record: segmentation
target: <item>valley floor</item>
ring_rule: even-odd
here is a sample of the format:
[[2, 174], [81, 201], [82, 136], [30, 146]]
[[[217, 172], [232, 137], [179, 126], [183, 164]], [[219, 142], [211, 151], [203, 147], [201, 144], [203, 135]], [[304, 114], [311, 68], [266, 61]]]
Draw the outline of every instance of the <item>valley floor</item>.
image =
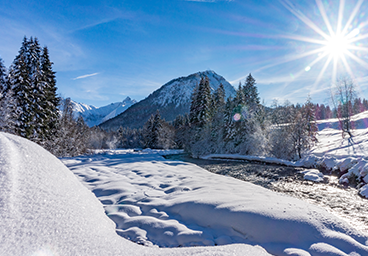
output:
[[358, 255], [368, 254], [367, 236], [341, 219], [321, 208], [292, 197], [280, 194], [258, 186], [229, 177], [213, 174], [193, 164], [177, 161], [168, 161], [158, 154], [149, 150], [138, 152], [130, 150], [115, 150], [92, 156], [63, 159], [63, 163], [78, 177], [80, 181], [94, 193], [104, 206], [106, 214], [116, 223], [116, 232], [123, 237], [143, 245], [165, 247], [208, 246], [244, 243], [263, 247], [270, 253], [276, 255], [346, 255], [354, 252]]

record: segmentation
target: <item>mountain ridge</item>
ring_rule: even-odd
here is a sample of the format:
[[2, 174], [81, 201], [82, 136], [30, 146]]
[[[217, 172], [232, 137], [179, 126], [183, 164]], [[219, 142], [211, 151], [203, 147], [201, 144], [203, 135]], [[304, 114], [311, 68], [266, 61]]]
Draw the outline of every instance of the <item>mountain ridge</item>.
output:
[[85, 122], [89, 127], [96, 126], [118, 115], [123, 112], [132, 105], [136, 103], [136, 101], [131, 99], [128, 95], [123, 101], [119, 102], [111, 103], [107, 105], [100, 107], [96, 107], [92, 105], [88, 105], [83, 103], [79, 103], [72, 100], [71, 101], [73, 108], [73, 113], [75, 118], [82, 116]]
[[155, 113], [157, 109], [160, 111], [161, 117], [168, 121], [173, 121], [177, 115], [182, 114], [189, 113], [192, 92], [199, 83], [202, 78], [208, 77], [212, 92], [218, 88], [220, 84], [223, 84], [225, 91], [226, 98], [235, 95], [235, 90], [233, 86], [221, 76], [211, 70], [191, 74], [185, 77], [181, 77], [173, 79], [163, 85], [144, 99], [131, 106], [125, 111], [115, 117], [104, 122], [99, 125], [102, 128], [108, 130], [116, 130], [122, 127], [137, 128], [141, 128], [151, 115]]

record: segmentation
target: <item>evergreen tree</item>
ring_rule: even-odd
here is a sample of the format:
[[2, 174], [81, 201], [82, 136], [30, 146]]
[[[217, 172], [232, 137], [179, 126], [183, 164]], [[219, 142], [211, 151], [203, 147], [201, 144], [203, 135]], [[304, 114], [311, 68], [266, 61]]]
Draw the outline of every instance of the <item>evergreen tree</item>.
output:
[[0, 57], [0, 100], [2, 96], [5, 96], [5, 92], [7, 88], [7, 81], [6, 77], [7, 73], [6, 68], [4, 64], [2, 59]]
[[198, 87], [199, 88], [194, 90], [192, 98], [192, 102], [190, 110], [190, 118], [191, 124], [192, 124], [198, 127], [202, 127], [210, 120], [211, 112], [211, 89], [209, 83], [208, 77], [204, 78], [202, 78]]
[[243, 87], [243, 92], [245, 100], [245, 104], [250, 108], [255, 108], [260, 104], [260, 100], [257, 89], [255, 79], [251, 76], [253, 75], [249, 74], [246, 79], [245, 84]]
[[214, 93], [214, 100], [216, 112], [223, 111], [223, 110], [225, 106], [225, 90], [223, 85], [222, 82]]
[[60, 99], [57, 95], [57, 89], [56, 84], [55, 73], [52, 69], [52, 63], [49, 58], [48, 48], [44, 46], [42, 53], [40, 62], [42, 75], [41, 84], [39, 93], [44, 97], [44, 101], [40, 102], [40, 106], [44, 113], [44, 117], [42, 121], [42, 129], [41, 133], [45, 139], [50, 139], [54, 136], [56, 132], [56, 128], [59, 116], [59, 112], [58, 107], [60, 103]]
[[4, 95], [0, 97], [0, 131], [6, 132], [10, 133], [15, 134], [16, 130], [16, 126], [18, 117], [17, 107], [16, 102], [13, 96], [13, 92], [10, 88]]
[[143, 134], [145, 142], [145, 146], [148, 148], [160, 148], [159, 142], [161, 129], [162, 127], [162, 120], [160, 114], [158, 109], [155, 115], [152, 114], [148, 121], [146, 123], [144, 127], [144, 131]]
[[9, 79], [10, 89], [12, 89], [19, 113], [19, 116], [16, 129], [16, 133], [21, 136], [27, 138], [33, 137], [34, 129], [34, 113], [32, 107], [34, 100], [34, 86], [33, 88], [29, 67], [29, 43], [26, 37], [24, 37], [20, 50], [13, 63], [10, 68], [9, 75]]
[[244, 91], [243, 91], [241, 82], [239, 82], [238, 89], [236, 91], [236, 95], [234, 99], [233, 100], [235, 106], [242, 106], [245, 102], [245, 98]]

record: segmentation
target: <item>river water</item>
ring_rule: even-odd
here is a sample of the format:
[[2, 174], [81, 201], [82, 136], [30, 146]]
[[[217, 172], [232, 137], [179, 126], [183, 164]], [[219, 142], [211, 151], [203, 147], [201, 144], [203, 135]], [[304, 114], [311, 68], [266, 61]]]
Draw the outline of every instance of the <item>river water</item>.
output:
[[166, 156], [167, 159], [183, 161], [193, 163], [211, 172], [222, 175], [226, 175], [264, 187], [280, 193], [301, 199], [324, 208], [331, 213], [340, 217], [362, 232], [368, 234], [368, 200], [359, 196], [356, 188], [339, 185], [337, 176], [325, 175], [325, 182], [319, 183], [304, 180], [303, 176], [300, 172], [306, 169], [275, 165], [263, 164], [240, 161], [211, 160], [195, 159], [183, 154], [181, 155], [172, 155]]

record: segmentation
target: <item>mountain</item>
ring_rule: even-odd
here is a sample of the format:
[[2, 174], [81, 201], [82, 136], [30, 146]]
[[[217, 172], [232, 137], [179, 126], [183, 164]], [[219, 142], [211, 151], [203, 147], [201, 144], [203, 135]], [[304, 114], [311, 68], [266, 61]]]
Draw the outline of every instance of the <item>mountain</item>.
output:
[[108, 105], [98, 108], [94, 106], [76, 102], [71, 100], [75, 117], [82, 116], [87, 125], [91, 127], [99, 124], [113, 118], [123, 112], [137, 102], [129, 97], [127, 97], [124, 101], [120, 102], [112, 103]]
[[124, 112], [119, 115], [99, 125], [104, 129], [111, 130], [115, 130], [120, 127], [139, 128], [143, 126], [150, 116], [155, 113], [158, 108], [162, 117], [167, 121], [172, 121], [180, 114], [190, 113], [189, 112], [191, 101], [191, 96], [194, 89], [200, 82], [201, 78], [208, 77], [212, 91], [216, 90], [222, 82], [225, 90], [226, 97], [234, 96], [236, 92], [232, 85], [221, 76], [212, 71], [208, 71], [200, 72], [192, 74], [186, 77], [177, 78], [170, 81], [141, 101], [133, 105]]

